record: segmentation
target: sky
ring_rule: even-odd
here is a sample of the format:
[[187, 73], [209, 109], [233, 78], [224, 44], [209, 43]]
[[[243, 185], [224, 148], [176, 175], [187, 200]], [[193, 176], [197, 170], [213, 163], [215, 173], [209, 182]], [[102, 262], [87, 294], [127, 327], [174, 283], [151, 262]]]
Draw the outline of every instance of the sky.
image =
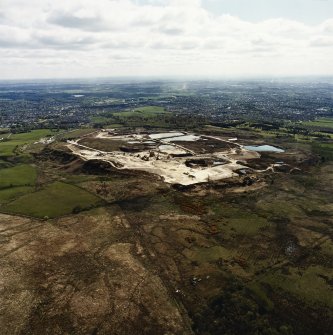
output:
[[0, 79], [60, 78], [133, 77], [189, 77], [222, 78], [239, 77], [333, 75], [333, 0], [28, 0], [0, 0]]

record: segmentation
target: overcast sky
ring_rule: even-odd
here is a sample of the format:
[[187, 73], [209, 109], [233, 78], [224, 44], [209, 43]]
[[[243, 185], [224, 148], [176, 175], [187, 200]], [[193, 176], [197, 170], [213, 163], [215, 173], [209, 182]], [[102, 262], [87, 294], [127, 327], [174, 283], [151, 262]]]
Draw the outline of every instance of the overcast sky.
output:
[[0, 79], [33, 78], [63, 78], [119, 76], [192, 76], [217, 77], [244, 76], [333, 75], [333, 0], [127, 0], [0, 0]]

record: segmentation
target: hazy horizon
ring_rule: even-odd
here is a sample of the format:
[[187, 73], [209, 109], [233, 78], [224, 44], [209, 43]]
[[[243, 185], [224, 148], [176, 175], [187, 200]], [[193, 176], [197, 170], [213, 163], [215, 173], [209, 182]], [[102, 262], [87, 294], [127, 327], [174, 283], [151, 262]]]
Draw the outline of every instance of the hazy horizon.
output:
[[41, 0], [2, 0], [0, 4], [0, 61], [1, 80], [71, 79], [126, 78], [179, 78], [210, 79], [214, 80], [300, 77], [333, 77], [333, 0], [255, 0], [251, 1], [241, 0], [102, 0], [96, 2], [89, 0], [53, 1]]
[[17, 83], [71, 83], [70, 82], [82, 84], [87, 84], [90, 82], [115, 82], [113, 83], [122, 82], [126, 83], [135, 82], [210, 82], [247, 82], [252, 82], [256, 81], [269, 82], [297, 82], [301, 83], [326, 82], [333, 82], [333, 75], [309, 75], [287, 76], [261, 75], [263, 76], [224, 76], [211, 77], [199, 76], [161, 76], [157, 75], [145, 76], [128, 76], [125, 75], [121, 76], [106, 76], [92, 77], [94, 76], [86, 77], [56, 77], [40, 78], [36, 77], [26, 78], [16, 78], [0, 79], [0, 83], [9, 83], [7, 82]]

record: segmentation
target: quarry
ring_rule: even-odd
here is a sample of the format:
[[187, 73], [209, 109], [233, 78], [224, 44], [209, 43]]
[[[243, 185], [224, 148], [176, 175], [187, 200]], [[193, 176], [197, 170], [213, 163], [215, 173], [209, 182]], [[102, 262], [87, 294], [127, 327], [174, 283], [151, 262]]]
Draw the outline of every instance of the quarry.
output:
[[[255, 169], [248, 166], [248, 161], [261, 158], [260, 153], [252, 149], [237, 143], [236, 139], [229, 139], [221, 137], [173, 131], [160, 133], [136, 132], [119, 133], [112, 129], [98, 131], [88, 137], [74, 140], [67, 140], [67, 146], [72, 153], [84, 160], [100, 160], [108, 163], [117, 169], [144, 171], [158, 176], [168, 183], [172, 184], [189, 185], [225, 179], [245, 174], [249, 172], [260, 173], [284, 165], [280, 162], [268, 164], [265, 168]], [[274, 151], [272, 146], [267, 146], [268, 150]]]

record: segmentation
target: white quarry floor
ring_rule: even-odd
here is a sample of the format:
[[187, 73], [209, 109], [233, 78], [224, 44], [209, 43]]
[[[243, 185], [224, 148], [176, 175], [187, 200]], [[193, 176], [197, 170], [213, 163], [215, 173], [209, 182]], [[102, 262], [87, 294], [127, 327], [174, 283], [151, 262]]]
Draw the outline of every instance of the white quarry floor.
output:
[[[229, 178], [238, 175], [233, 171], [247, 167], [237, 163], [236, 157], [232, 157], [235, 153], [235, 149], [229, 150], [229, 152], [219, 152], [209, 155], [197, 155], [190, 157], [170, 157], [171, 153], [175, 154], [183, 153], [182, 147], [163, 141], [168, 137], [175, 136], [174, 132], [170, 133], [152, 134], [148, 137], [155, 138], [158, 144], [160, 142], [161, 150], [157, 148], [150, 151], [144, 151], [137, 153], [126, 153], [118, 151], [110, 152], [106, 152], [87, 147], [78, 143], [78, 141], [68, 141], [67, 146], [71, 151], [85, 160], [97, 159], [108, 162], [118, 169], [129, 169], [133, 170], [144, 171], [158, 175], [163, 178], [166, 183], [188, 185]], [[185, 161], [190, 158], [206, 158], [226, 161], [226, 164], [206, 167], [189, 167], [185, 165]], [[116, 136], [112, 136], [102, 131], [95, 137], [100, 138], [108, 138], [131, 141], [132, 139], [144, 141], [147, 137], [147, 135], [136, 134]], [[238, 150], [248, 151], [240, 147]], [[184, 133], [178, 133], [180, 136]]]

